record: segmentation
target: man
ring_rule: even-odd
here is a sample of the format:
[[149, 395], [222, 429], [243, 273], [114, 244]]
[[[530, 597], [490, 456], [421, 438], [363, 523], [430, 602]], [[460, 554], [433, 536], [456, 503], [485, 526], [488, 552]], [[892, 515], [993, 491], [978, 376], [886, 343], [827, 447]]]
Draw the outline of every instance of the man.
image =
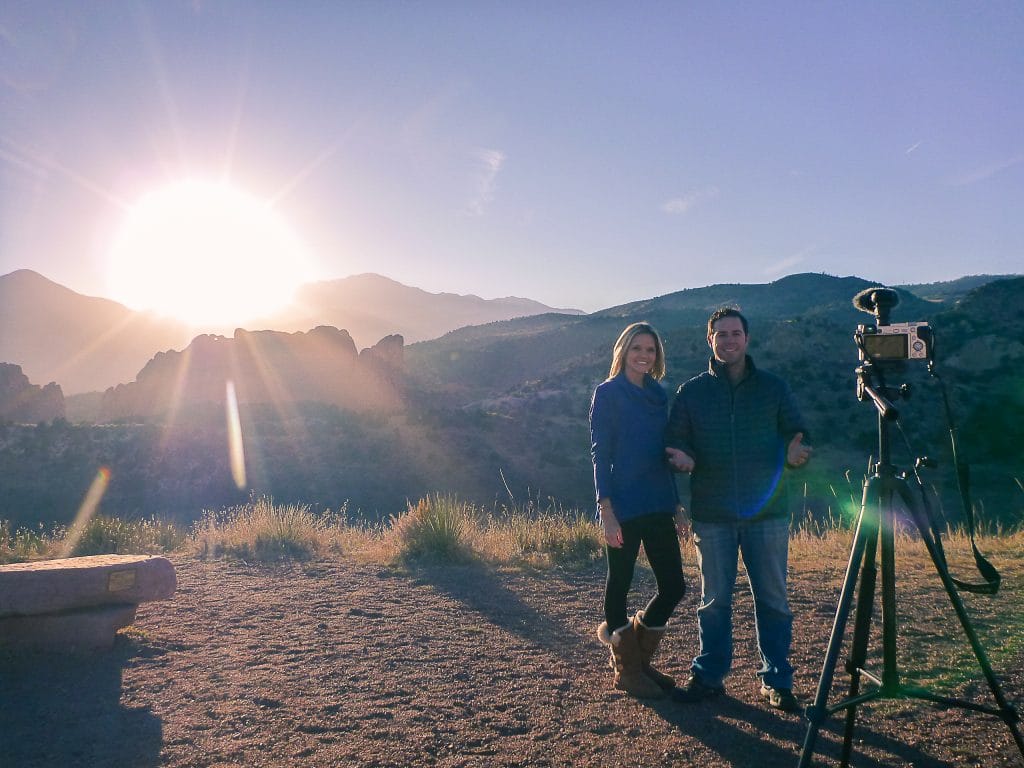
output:
[[789, 386], [780, 378], [757, 368], [746, 353], [749, 340], [747, 320], [737, 309], [721, 307], [710, 316], [706, 336], [712, 352], [708, 370], [679, 387], [670, 415], [665, 439], [670, 462], [680, 471], [692, 471], [690, 511], [702, 586], [701, 604], [697, 610], [700, 646], [687, 683], [674, 694], [682, 702], [698, 702], [725, 692], [723, 682], [732, 665], [732, 596], [741, 552], [753, 598], [760, 660], [761, 695], [775, 708], [793, 712], [801, 708], [792, 692], [793, 669], [788, 660], [793, 628], [786, 587], [790, 515], [780, 484], [783, 466], [798, 467], [807, 462], [812, 449], [802, 442], [807, 432]]

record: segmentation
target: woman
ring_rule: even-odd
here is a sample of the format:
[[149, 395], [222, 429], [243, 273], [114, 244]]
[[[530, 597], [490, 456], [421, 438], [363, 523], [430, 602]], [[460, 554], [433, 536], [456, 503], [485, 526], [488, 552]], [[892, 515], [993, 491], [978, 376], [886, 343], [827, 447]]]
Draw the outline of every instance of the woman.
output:
[[[666, 458], [663, 435], [667, 422], [667, 395], [659, 382], [665, 375], [664, 347], [657, 331], [646, 322], [628, 325], [616, 341], [608, 379], [595, 389], [590, 410], [591, 447], [599, 518], [605, 538], [608, 569], [604, 603], [605, 620], [598, 629], [598, 638], [610, 648], [615, 687], [642, 698], [659, 698], [674, 687], [674, 681], [649, 665], [665, 631], [668, 618], [686, 591], [677, 535], [684, 523], [671, 468]], [[630, 619], [627, 615], [627, 600], [641, 543], [656, 578], [657, 592], [644, 609]], [[685, 456], [673, 453], [673, 461], [685, 461]]]

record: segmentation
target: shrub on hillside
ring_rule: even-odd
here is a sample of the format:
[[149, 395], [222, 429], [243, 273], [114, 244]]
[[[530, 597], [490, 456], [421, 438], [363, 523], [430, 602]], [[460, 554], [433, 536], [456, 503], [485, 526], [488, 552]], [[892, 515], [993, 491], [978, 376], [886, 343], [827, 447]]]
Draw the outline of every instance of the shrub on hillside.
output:
[[218, 512], [206, 511], [193, 530], [196, 547], [202, 556], [224, 556], [265, 561], [284, 559], [307, 559], [337, 548], [341, 526], [336, 518], [327, 513], [321, 515], [311, 512], [307, 505], [275, 505], [271, 498], [261, 497], [247, 503]]
[[459, 501], [454, 497], [437, 494], [419, 500], [415, 507], [410, 504], [402, 515], [392, 518], [390, 531], [386, 535], [392, 545], [393, 558], [399, 560], [431, 559], [460, 562], [472, 557], [472, 536], [477, 528], [475, 515], [468, 504]]

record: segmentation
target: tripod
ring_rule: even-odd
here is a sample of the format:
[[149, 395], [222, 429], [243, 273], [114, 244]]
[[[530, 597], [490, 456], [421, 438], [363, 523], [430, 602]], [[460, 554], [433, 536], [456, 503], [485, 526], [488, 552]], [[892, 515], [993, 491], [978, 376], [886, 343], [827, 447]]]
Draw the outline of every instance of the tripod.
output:
[[[806, 711], [809, 724], [799, 764], [800, 768], [809, 767], [820, 727], [831, 714], [845, 710], [847, 715], [840, 764], [845, 768], [849, 763], [857, 706], [876, 699], [918, 699], [949, 707], [957, 707], [997, 716], [1005, 722], [1020, 753], [1024, 758], [1024, 739], [1019, 726], [1020, 718], [1013, 706], [1007, 702], [944, 561], [937, 536], [913, 495], [904, 474], [898, 472], [891, 462], [889, 426], [899, 416], [889, 397], [899, 397], [904, 391], [873, 387], [871, 381], [872, 364], [867, 360], [858, 370], [858, 399], [871, 399], [878, 412], [879, 457], [865, 483], [854, 541], [814, 702]], [[897, 621], [896, 612], [893, 494], [900, 496], [923, 540], [998, 707], [985, 706], [966, 700], [937, 695], [922, 688], [906, 686], [901, 683], [896, 656]], [[846, 667], [851, 676], [849, 696], [830, 707], [827, 702], [859, 572], [860, 580], [850, 654]], [[878, 569], [876, 563], [879, 549], [881, 561], [882, 672], [881, 679], [865, 669]], [[874, 684], [874, 689], [860, 692], [862, 677]]]

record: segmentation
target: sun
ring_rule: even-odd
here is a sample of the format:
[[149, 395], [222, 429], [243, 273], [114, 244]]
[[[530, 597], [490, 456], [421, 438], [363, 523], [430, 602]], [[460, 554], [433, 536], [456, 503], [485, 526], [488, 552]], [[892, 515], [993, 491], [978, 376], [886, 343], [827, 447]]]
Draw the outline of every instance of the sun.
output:
[[132, 308], [170, 316], [194, 326], [218, 327], [241, 324], [258, 317], [263, 317], [289, 305], [298, 286], [312, 279], [309, 259], [302, 244], [271, 205], [225, 183], [189, 179], [160, 188], [148, 194], [129, 210], [109, 253], [108, 286], [112, 298]]

